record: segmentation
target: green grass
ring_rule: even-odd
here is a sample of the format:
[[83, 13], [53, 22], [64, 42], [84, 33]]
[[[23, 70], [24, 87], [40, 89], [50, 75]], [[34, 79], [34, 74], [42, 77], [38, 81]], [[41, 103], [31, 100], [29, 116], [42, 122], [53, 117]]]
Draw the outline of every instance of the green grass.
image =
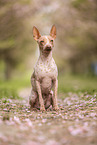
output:
[[86, 3], [87, 5], [87, 0], [75, 0], [70, 3], [76, 8], [79, 8], [81, 5]]
[[[97, 93], [97, 77], [85, 76], [65, 74], [61, 75], [59, 75], [58, 80], [58, 93], [66, 93], [70, 92], [74, 93], [78, 93], [82, 92], [83, 93], [92, 94]], [[14, 99], [19, 98], [18, 94], [19, 90], [22, 90], [20, 89], [31, 87], [30, 78], [31, 75], [29, 74], [27, 75], [25, 75], [21, 77], [18, 77], [8, 81], [0, 80], [0, 98], [10, 98]]]
[[58, 88], [59, 92], [67, 93], [70, 92], [74, 92], [79, 93], [77, 92], [82, 92], [90, 94], [94, 94], [92, 93], [97, 92], [97, 77], [95, 76], [96, 77], [88, 76], [73, 75], [64, 75], [66, 74], [59, 76], [59, 86]]
[[7, 98], [11, 98], [14, 99], [19, 98], [18, 93], [18, 91], [22, 89], [22, 88], [26, 88], [31, 86], [30, 80], [30, 76], [29, 75], [25, 75], [25, 76], [15, 78], [7, 81], [1, 80], [0, 81], [0, 98], [5, 98], [3, 97]]

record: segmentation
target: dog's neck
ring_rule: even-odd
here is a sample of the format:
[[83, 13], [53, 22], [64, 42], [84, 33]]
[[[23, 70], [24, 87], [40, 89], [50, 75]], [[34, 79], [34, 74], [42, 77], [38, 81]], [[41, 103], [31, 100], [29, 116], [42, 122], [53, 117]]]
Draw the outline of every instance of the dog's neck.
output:
[[40, 56], [38, 57], [42, 60], [41, 61], [45, 62], [49, 62], [52, 58], [52, 51], [48, 53], [44, 53], [43, 51], [40, 51]]

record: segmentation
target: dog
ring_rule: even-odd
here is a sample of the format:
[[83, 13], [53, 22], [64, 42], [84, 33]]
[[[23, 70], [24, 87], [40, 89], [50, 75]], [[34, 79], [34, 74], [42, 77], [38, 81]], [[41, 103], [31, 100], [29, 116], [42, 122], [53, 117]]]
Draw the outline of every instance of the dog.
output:
[[[54, 40], [56, 37], [56, 29], [55, 25], [53, 25], [50, 32], [50, 35], [42, 36], [41, 35], [39, 32], [39, 31], [34, 25], [33, 30], [33, 36], [34, 40], [36, 40], [39, 46], [40, 54], [40, 55], [36, 64], [34, 68], [34, 71], [31, 77], [31, 82], [32, 88], [31, 93], [29, 97], [29, 103], [31, 108], [35, 108], [40, 110], [41, 111], [45, 111], [45, 109], [48, 109], [52, 104], [53, 110], [58, 111], [56, 110], [60, 110], [59, 109], [57, 101], [57, 95], [58, 79], [57, 81], [58, 72], [57, 67], [54, 60], [52, 56], [52, 52], [54, 45]], [[52, 90], [53, 88], [53, 92]]]

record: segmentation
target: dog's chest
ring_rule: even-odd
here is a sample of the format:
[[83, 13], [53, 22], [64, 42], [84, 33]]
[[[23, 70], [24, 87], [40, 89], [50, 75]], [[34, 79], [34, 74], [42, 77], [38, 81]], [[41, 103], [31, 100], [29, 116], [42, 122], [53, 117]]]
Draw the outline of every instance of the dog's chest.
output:
[[48, 77], [52, 79], [56, 77], [57, 77], [57, 67], [54, 60], [53, 61], [53, 57], [51, 61], [42, 62], [41, 60], [38, 61], [35, 67], [35, 75], [38, 77], [36, 78], [42, 79], [40, 78]]

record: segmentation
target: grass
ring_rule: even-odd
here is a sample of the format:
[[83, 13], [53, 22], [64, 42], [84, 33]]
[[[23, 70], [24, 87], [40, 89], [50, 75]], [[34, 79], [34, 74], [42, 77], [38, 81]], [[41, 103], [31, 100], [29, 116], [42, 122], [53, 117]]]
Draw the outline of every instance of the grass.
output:
[[97, 77], [95, 76], [96, 77], [89, 76], [75, 75], [68, 75], [70, 74], [66, 75], [64, 74], [60, 76], [59, 77], [59, 89], [58, 87], [59, 92], [67, 93], [70, 92], [78, 93], [79, 92], [87, 92], [89, 94], [94, 94], [92, 93], [97, 92]]
[[20, 77], [9, 80], [8, 81], [0, 80], [0, 98], [4, 98], [2, 97], [8, 98], [15, 99], [19, 98], [18, 93], [18, 91], [22, 89], [23, 88], [31, 87], [30, 86], [31, 82], [30, 84], [30, 76], [26, 75], [21, 77]]
[[[74, 75], [66, 74], [61, 74], [63, 75], [59, 75], [58, 80], [58, 93], [66, 93], [71, 92], [76, 93], [83, 92], [81, 93], [95, 94], [93, 93], [97, 92], [97, 77], [87, 76]], [[15, 78], [8, 81], [0, 80], [0, 98], [6, 97], [7, 98], [11, 98], [16, 99], [14, 98], [19, 98], [18, 93], [18, 91], [24, 88], [26, 88], [31, 87], [30, 78], [30, 74], [26, 75], [23, 75], [25, 76]]]

